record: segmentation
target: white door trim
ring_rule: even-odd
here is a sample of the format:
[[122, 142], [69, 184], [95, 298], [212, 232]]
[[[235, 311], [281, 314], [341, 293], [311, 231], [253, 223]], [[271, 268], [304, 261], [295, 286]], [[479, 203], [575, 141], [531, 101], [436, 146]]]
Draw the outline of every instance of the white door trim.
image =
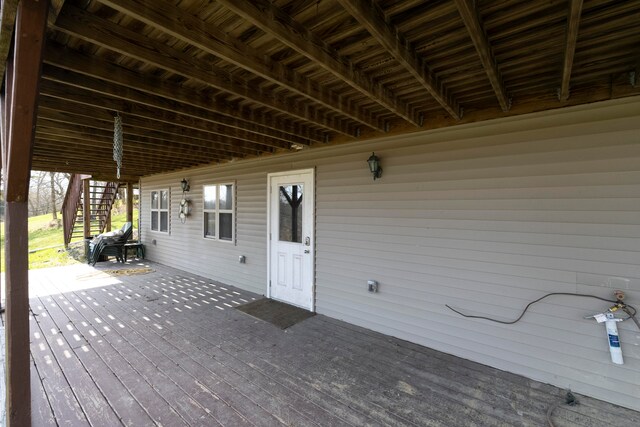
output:
[[272, 231], [272, 206], [271, 190], [273, 178], [285, 176], [304, 174], [308, 174], [311, 180], [312, 200], [312, 218], [310, 226], [311, 228], [311, 246], [309, 247], [311, 260], [311, 275], [312, 279], [311, 290], [311, 302], [309, 310], [315, 313], [315, 265], [316, 261], [315, 256], [315, 225], [316, 221], [315, 208], [315, 168], [307, 169], [278, 172], [268, 174], [266, 193], [267, 197], [267, 231], [266, 235], [267, 245], [267, 275], [266, 286], [267, 290], [266, 294], [267, 298], [271, 298], [271, 269], [272, 241], [271, 237]]

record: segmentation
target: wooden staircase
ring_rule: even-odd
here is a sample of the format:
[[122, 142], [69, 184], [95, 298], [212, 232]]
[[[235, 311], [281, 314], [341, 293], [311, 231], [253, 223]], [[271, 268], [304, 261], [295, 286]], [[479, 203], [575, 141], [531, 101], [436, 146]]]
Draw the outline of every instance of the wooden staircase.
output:
[[116, 182], [103, 182], [90, 180], [90, 176], [86, 175], [78, 175], [74, 174], [70, 178], [69, 184], [62, 207], [65, 247], [73, 240], [79, 240], [84, 238], [84, 202], [83, 181], [89, 179], [89, 196], [88, 201], [90, 209], [90, 235], [96, 235], [104, 232], [107, 227], [110, 223], [111, 210], [115, 201], [118, 189], [120, 184]]

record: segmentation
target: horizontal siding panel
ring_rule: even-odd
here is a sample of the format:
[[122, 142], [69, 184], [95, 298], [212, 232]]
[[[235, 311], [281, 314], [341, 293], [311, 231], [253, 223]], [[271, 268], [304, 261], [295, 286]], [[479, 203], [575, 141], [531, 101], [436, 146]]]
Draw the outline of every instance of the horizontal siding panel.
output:
[[[520, 323], [510, 326], [460, 316], [444, 307], [448, 303], [466, 313], [513, 320], [529, 302], [549, 292], [588, 293], [611, 299], [613, 289], [624, 289], [630, 304], [640, 305], [640, 98], [491, 121], [420, 133], [323, 147], [142, 178], [141, 233], [150, 259], [264, 295], [267, 284], [267, 173], [312, 168], [316, 170], [316, 307], [318, 312], [384, 333], [640, 410], [640, 347], [634, 344], [638, 334], [631, 322], [620, 324], [625, 366], [611, 365], [603, 326], [582, 317], [606, 310], [608, 302], [576, 297], [552, 297], [532, 306]], [[236, 243], [230, 244], [202, 239], [202, 185], [223, 182], [236, 183]], [[150, 189], [171, 188], [171, 235], [149, 232], [148, 194]], [[190, 179], [193, 213], [182, 225], [177, 217], [181, 178]], [[372, 180], [365, 161], [373, 150], [381, 159], [384, 172], [381, 180]], [[380, 282], [380, 293], [368, 294], [365, 283], [370, 279]], [[238, 264], [238, 255], [246, 255], [247, 264]]]
[[[404, 259], [410, 261], [422, 259], [451, 258], [466, 261], [479, 261], [538, 267], [561, 270], [585, 272], [597, 274], [612, 274], [616, 271], [623, 276], [639, 277], [640, 269], [640, 252], [628, 252], [616, 253], [601, 251], [589, 251], [592, 259], [576, 256], [567, 256], [568, 252], [575, 253], [561, 248], [554, 248], [556, 252], [555, 257], [553, 249], [546, 253], [542, 250], [535, 254], [519, 254], [512, 251], [496, 251], [495, 245], [488, 243], [484, 249], [478, 247], [469, 249], [455, 248], [448, 248], [444, 246], [430, 245], [426, 242], [410, 242], [395, 243], [390, 239], [386, 241], [384, 252], [369, 249], [372, 245], [372, 240], [366, 241], [337, 237], [332, 240], [329, 236], [326, 240], [334, 245], [357, 253], [370, 255], [375, 258], [393, 255], [393, 259], [400, 261]], [[586, 251], [581, 251], [584, 256]], [[410, 257], [406, 258], [409, 252]]]
[[599, 236], [614, 237], [640, 237], [640, 228], [633, 224], [614, 224], [610, 223], [600, 224], [589, 224], [540, 222], [536, 223], [520, 221], [492, 221], [470, 220], [460, 220], [409, 218], [402, 218], [402, 221], [389, 222], [388, 218], [345, 216], [337, 216], [326, 213], [324, 219], [326, 224], [347, 224], [354, 225], [358, 224], [375, 225], [403, 226], [411, 228], [432, 228], [477, 231], [507, 231], [537, 233], [546, 233], [569, 234], [595, 237]]
[[550, 246], [561, 246], [566, 248], [620, 251], [630, 251], [634, 252], [640, 250], [636, 238], [630, 238], [581, 236], [562, 234], [524, 233], [509, 232], [460, 230], [450, 229], [418, 228], [399, 225], [390, 225], [383, 228], [366, 225], [352, 225], [331, 223], [318, 230], [327, 237], [349, 237], [355, 240], [371, 240], [373, 234], [385, 235], [385, 240], [391, 242], [403, 242], [410, 238], [422, 239], [423, 245], [426, 241], [431, 245], [437, 245], [441, 247], [476, 247], [487, 243], [508, 245], [514, 243], [514, 247], [525, 246], [543, 247], [548, 250]]

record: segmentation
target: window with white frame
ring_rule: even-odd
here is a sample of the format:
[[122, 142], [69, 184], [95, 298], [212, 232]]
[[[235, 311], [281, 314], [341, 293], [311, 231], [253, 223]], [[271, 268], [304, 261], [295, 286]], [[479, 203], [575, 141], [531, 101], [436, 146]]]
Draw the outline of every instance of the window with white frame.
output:
[[207, 238], [233, 242], [234, 240], [234, 206], [235, 208], [234, 184], [230, 183], [225, 184], [207, 185], [204, 186], [204, 237]]
[[151, 192], [151, 230], [155, 231], [169, 233], [169, 190], [155, 190]]

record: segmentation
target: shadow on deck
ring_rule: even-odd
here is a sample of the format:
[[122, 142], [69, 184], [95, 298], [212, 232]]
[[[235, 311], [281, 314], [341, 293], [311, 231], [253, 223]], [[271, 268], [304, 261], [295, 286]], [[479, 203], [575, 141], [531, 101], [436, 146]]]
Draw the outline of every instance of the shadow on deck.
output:
[[[547, 408], [564, 398], [564, 390], [318, 315], [284, 331], [232, 308], [260, 296], [158, 264], [148, 262], [124, 266], [105, 262], [97, 268], [80, 265], [31, 272], [31, 323], [33, 426], [54, 425], [135, 426], [223, 425], [232, 426], [316, 425], [500, 426], [545, 426]], [[552, 413], [556, 426], [619, 426], [640, 425], [639, 413], [579, 395], [580, 406], [561, 405]], [[113, 270], [123, 268], [130, 269], [121, 274]]]

